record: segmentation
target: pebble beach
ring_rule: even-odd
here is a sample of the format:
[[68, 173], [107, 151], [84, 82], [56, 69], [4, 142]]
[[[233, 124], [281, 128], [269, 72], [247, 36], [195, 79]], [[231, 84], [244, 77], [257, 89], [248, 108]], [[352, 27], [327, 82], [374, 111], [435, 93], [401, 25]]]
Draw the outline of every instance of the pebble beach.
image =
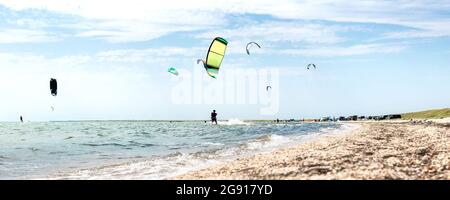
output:
[[278, 149], [268, 153], [263, 153], [210, 167], [171, 178], [172, 179], [279, 179], [285, 180], [290, 179], [302, 180], [317, 179], [368, 179], [372, 180], [389, 179], [411, 180], [420, 179], [427, 179], [450, 180], [450, 124], [446, 123], [415, 121], [403, 121], [401, 122], [359, 122], [360, 127], [356, 129], [332, 136], [327, 136], [293, 147], [282, 149]]

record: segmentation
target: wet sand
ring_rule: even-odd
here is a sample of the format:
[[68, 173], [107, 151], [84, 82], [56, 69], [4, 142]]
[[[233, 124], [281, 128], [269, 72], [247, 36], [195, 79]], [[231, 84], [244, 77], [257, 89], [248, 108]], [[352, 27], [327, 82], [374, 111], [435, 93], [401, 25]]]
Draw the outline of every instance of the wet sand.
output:
[[334, 136], [327, 136], [295, 147], [276, 150], [272, 152], [241, 159], [175, 177], [171, 179], [439, 179], [450, 180], [450, 124], [427, 122], [415, 122], [379, 122], [361, 123], [361, 128]]

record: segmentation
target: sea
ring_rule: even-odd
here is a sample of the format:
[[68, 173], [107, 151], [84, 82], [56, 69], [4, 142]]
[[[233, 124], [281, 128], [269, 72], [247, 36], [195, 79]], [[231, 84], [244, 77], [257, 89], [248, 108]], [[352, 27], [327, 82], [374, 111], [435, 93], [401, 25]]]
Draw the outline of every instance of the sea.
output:
[[284, 123], [264, 122], [248, 122], [235, 119], [230, 119], [215, 125], [201, 121], [69, 121], [59, 122], [0, 122], [0, 179], [165, 179], [191, 171], [226, 162], [241, 157], [249, 156], [299, 144], [315, 139], [321, 136], [338, 134], [345, 130], [352, 129], [352, 125], [332, 122], [328, 123], [311, 123], [289, 122]]

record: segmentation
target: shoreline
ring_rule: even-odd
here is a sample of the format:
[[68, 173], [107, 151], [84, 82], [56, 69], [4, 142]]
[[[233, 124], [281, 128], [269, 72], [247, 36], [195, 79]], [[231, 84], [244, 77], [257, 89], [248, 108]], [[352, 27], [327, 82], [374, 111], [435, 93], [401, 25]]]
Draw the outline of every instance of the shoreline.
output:
[[[148, 170], [152, 170], [146, 165], [151, 165], [156, 161], [162, 161], [171, 160], [187, 156], [192, 156], [192, 153], [185, 154], [181, 153], [173, 157], [166, 157], [162, 156], [157, 158], [148, 158], [144, 157], [140, 159], [133, 159], [121, 162], [112, 162], [108, 164], [94, 165], [90, 167], [84, 167], [74, 170], [65, 171], [61, 170], [51, 173], [44, 177], [40, 176], [33, 177], [36, 179], [80, 179], [84, 178], [83, 174], [92, 174], [90, 178], [94, 179], [147, 179], [150, 175], [151, 179], [168, 179], [172, 177], [214, 166], [218, 164], [228, 163], [236, 159], [238, 159], [271, 152], [278, 149], [293, 147], [311, 141], [317, 140], [318, 138], [337, 135], [353, 130], [361, 126], [357, 124], [341, 124], [339, 128], [321, 128], [310, 134], [300, 135], [295, 138], [279, 135], [275, 133], [258, 137], [243, 144], [236, 146], [231, 146], [230, 148], [218, 149], [218, 151], [222, 151], [227, 155], [230, 149], [237, 154], [205, 159], [199, 158], [192, 160], [188, 160], [188, 162], [196, 162], [199, 164], [191, 165], [187, 165], [174, 170], [166, 175], [151, 174], [146, 170], [136, 170], [132, 165], [136, 166], [140, 165]], [[281, 143], [279, 138], [273, 140], [273, 137], [281, 137]], [[137, 174], [146, 174], [144, 178]], [[183, 163], [187, 163], [186, 159]], [[237, 150], [241, 148], [245, 149]], [[239, 153], [234, 151], [240, 151]], [[249, 148], [254, 150], [246, 149]]]
[[326, 136], [292, 147], [276, 149], [268, 153], [261, 153], [253, 156], [241, 158], [214, 166], [169, 178], [170, 179], [283, 179], [439, 179], [450, 180], [450, 124], [409, 121], [399, 121], [397, 122], [352, 122], [348, 124], [360, 124], [359, 128], [331, 136]]

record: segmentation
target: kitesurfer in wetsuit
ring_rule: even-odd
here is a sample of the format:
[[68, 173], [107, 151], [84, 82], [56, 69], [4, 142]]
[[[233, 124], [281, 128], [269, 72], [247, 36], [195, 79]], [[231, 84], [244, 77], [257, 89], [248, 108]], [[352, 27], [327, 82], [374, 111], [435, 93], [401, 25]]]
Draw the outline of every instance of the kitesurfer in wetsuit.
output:
[[213, 112], [211, 114], [211, 122], [217, 124], [217, 114], [215, 110], [213, 110]]
[[23, 118], [24, 117], [20, 116], [20, 120], [23, 124]]

